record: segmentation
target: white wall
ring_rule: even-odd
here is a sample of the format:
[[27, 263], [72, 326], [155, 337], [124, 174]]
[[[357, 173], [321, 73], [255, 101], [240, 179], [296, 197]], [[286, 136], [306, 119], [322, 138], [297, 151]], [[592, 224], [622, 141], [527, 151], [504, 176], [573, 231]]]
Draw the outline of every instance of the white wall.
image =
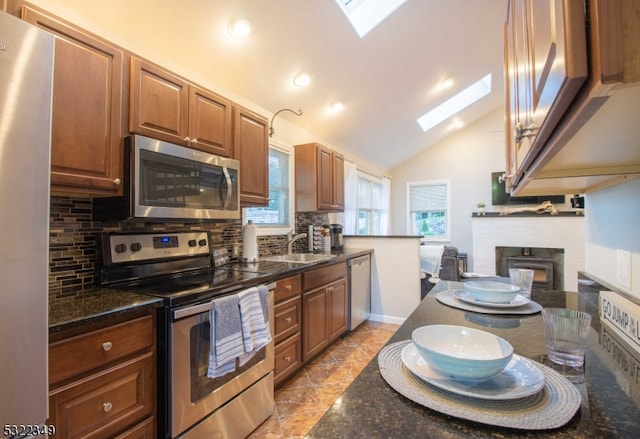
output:
[[[392, 234], [407, 234], [406, 220], [406, 182], [433, 180], [449, 180], [451, 199], [451, 245], [468, 254], [468, 260], [472, 261], [472, 240], [471, 213], [477, 209], [476, 204], [481, 201], [487, 205], [487, 211], [492, 211], [491, 200], [491, 172], [505, 171], [504, 136], [504, 113], [501, 107], [459, 132], [437, 144], [425, 149], [423, 153], [391, 170], [392, 179], [391, 188]], [[472, 271], [473, 267], [469, 265], [468, 270]]]
[[[586, 195], [585, 202], [586, 219], [585, 230], [585, 271], [600, 278], [605, 281], [634, 296], [640, 298], [640, 178], [627, 183], [602, 190]], [[630, 268], [631, 280], [630, 288], [626, 287], [618, 282], [617, 275], [617, 249], [631, 252], [631, 264]]]
[[372, 256], [371, 273], [372, 278], [371, 287], [371, 309], [370, 320], [401, 324], [414, 310], [421, 301], [420, 280], [419, 237], [379, 237], [363, 236], [361, 237], [345, 237], [344, 246], [348, 249], [375, 249]]

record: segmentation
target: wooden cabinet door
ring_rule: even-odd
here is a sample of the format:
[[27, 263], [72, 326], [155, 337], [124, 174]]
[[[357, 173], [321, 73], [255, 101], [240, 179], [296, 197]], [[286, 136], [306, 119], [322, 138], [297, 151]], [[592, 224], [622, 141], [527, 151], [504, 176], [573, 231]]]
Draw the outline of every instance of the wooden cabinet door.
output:
[[533, 93], [532, 124], [537, 128], [533, 141], [537, 149], [542, 148], [544, 143], [550, 136], [587, 77], [588, 73], [585, 24], [586, 20], [583, 0], [551, 0], [543, 1], [529, 0], [531, 23], [531, 60], [533, 76]]
[[332, 210], [337, 211], [344, 211], [344, 205], [345, 190], [344, 183], [344, 157], [340, 154], [334, 152], [333, 155], [333, 191], [332, 189], [333, 206]]
[[348, 310], [348, 293], [345, 279], [342, 279], [328, 286], [329, 304], [328, 322], [329, 330], [329, 343], [343, 334], [347, 330]]
[[236, 106], [234, 113], [234, 130], [233, 153], [234, 158], [240, 162], [240, 200], [243, 205], [267, 205], [269, 196], [268, 175], [268, 123], [267, 119], [240, 106]]
[[132, 132], [173, 143], [189, 146], [188, 120], [189, 84], [181, 78], [151, 63], [133, 56], [131, 62], [131, 72], [130, 113], [129, 128]]
[[588, 75], [584, 6], [582, 0], [512, 0], [509, 5], [505, 34], [505, 59], [507, 90], [507, 162], [507, 171], [511, 178], [507, 187], [515, 186], [534, 161], [557, 126], [562, 116], [579, 91]]
[[328, 345], [328, 331], [327, 320], [328, 298], [326, 288], [324, 287], [303, 294], [303, 361], [306, 362]]
[[3, 11], [10, 13], [12, 12], [13, 0], [1, 0], [0, 3], [0, 9]]
[[153, 415], [155, 404], [155, 357], [153, 351], [142, 356], [78, 381], [72, 385], [62, 387], [50, 393], [50, 404], [48, 424], [56, 425], [56, 438], [90, 438], [94, 439], [114, 437], [116, 433]]
[[52, 117], [51, 174], [51, 188], [54, 193], [78, 193], [96, 195], [121, 195], [122, 191], [123, 164], [122, 160], [123, 116], [122, 110], [123, 94], [123, 51], [107, 42], [57, 19], [24, 5], [20, 13], [24, 20], [55, 35], [55, 50]]
[[532, 124], [533, 92], [533, 75], [528, 57], [530, 53], [530, 40], [528, 36], [528, 11], [525, 0], [514, 0], [509, 3], [508, 16], [505, 31], [505, 64], [506, 74], [507, 124], [505, 136], [507, 141], [507, 174], [512, 177], [507, 181], [507, 186], [516, 185], [521, 176], [519, 172], [524, 158], [528, 152], [531, 144], [530, 137], [519, 138], [516, 142], [515, 135], [516, 129], [520, 130]]
[[333, 170], [334, 166], [333, 159], [333, 153], [329, 148], [319, 145], [317, 151], [317, 190], [318, 210], [332, 210], [333, 206], [333, 195], [334, 191], [333, 176]]
[[189, 134], [191, 147], [206, 152], [231, 158], [233, 154], [232, 135], [232, 110], [230, 101], [220, 96], [192, 84], [189, 88]]

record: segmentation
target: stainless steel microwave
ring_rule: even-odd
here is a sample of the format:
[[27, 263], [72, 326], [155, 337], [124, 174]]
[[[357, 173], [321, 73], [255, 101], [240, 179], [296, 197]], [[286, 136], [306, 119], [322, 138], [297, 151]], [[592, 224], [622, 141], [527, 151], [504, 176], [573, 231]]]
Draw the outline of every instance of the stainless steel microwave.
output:
[[172, 220], [240, 219], [239, 174], [239, 161], [138, 135], [133, 135], [125, 138], [125, 181], [124, 196], [94, 199], [93, 208], [94, 221], [133, 219]]

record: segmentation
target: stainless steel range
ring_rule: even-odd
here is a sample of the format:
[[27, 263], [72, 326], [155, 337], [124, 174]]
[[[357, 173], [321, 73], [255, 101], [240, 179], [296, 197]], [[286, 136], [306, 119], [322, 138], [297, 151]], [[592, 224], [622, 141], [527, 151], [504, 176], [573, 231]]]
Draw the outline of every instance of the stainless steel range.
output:
[[[274, 358], [272, 341], [256, 352], [252, 359], [242, 366], [236, 363], [235, 371], [217, 378], [207, 378], [211, 340], [210, 316], [214, 300], [237, 293], [260, 283], [261, 274], [250, 268], [239, 265], [214, 266], [209, 232], [179, 232], [158, 234], [103, 234], [102, 239], [103, 268], [101, 274], [103, 285], [163, 298], [164, 306], [158, 311], [158, 438], [245, 437], [274, 412], [273, 378]], [[268, 312], [271, 330], [273, 334], [273, 284], [269, 284]]]

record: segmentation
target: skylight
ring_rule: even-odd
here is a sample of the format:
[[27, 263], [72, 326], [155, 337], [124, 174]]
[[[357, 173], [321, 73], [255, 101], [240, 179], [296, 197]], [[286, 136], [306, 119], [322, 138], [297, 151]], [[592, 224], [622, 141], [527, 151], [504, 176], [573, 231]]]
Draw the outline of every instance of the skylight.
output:
[[425, 132], [487, 95], [491, 92], [491, 83], [492, 75], [489, 74], [457, 94], [416, 120], [424, 132]]
[[336, 0], [345, 15], [356, 31], [361, 39], [371, 30], [383, 21], [393, 12], [407, 0]]

